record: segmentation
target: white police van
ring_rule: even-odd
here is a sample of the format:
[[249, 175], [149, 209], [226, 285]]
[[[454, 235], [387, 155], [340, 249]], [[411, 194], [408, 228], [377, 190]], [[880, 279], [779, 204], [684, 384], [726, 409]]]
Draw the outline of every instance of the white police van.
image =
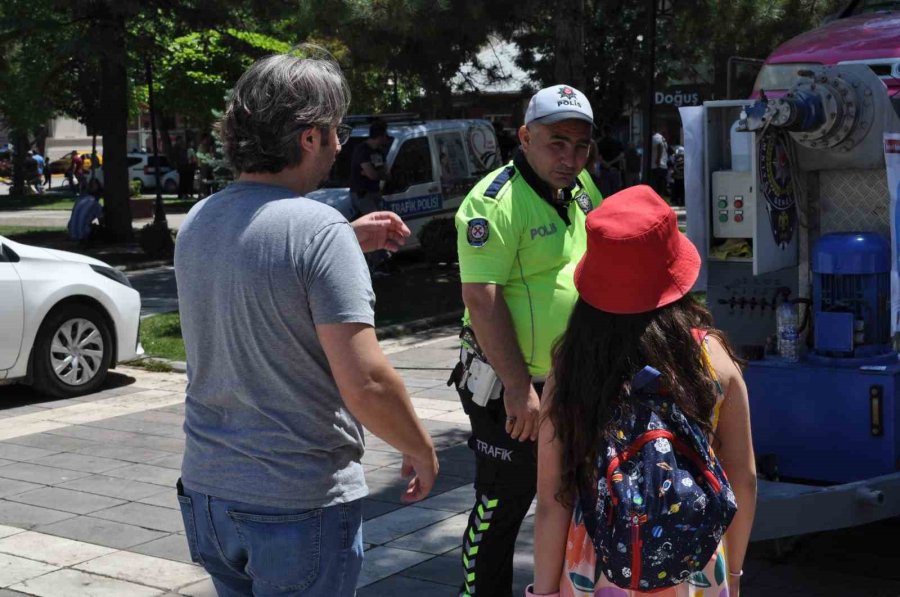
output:
[[[387, 123], [387, 133], [393, 139], [385, 155], [390, 177], [382, 189], [383, 208], [399, 214], [413, 233], [404, 248], [419, 247], [418, 231], [435, 218], [452, 218], [467, 193], [482, 176], [501, 165], [497, 139], [492, 125], [488, 120], [468, 119], [444, 120], [417, 120], [411, 115], [380, 116]], [[356, 217], [349, 190], [351, 158], [355, 147], [367, 139], [372, 116], [351, 116], [344, 121], [353, 127], [350, 139], [343, 147], [324, 186], [307, 196], [334, 207], [350, 220]]]

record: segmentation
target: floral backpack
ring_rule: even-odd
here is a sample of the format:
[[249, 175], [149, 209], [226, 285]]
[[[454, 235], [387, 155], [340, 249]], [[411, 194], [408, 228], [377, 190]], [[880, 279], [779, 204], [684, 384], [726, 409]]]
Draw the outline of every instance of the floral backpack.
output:
[[703, 430], [686, 416], [660, 389], [660, 372], [648, 366], [634, 376], [631, 386], [634, 407], [630, 414], [619, 418], [615, 440], [608, 440], [598, 456], [598, 478], [595, 495], [579, 496], [586, 526], [597, 553], [597, 566], [612, 583], [622, 588], [647, 592], [679, 584], [704, 567], [714, 553], [737, 509], [735, 496]]

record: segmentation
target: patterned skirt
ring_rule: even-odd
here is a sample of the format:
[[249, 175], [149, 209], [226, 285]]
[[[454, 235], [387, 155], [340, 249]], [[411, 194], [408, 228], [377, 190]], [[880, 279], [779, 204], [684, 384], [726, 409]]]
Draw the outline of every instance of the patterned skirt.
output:
[[596, 555], [594, 546], [581, 519], [580, 506], [575, 506], [568, 533], [565, 562], [560, 585], [560, 597], [639, 597], [643, 596], [660, 597], [728, 597], [727, 566], [723, 543], [719, 544], [716, 552], [703, 569], [690, 576], [687, 581], [666, 590], [651, 593], [622, 589], [611, 583], [602, 573], [596, 576]]

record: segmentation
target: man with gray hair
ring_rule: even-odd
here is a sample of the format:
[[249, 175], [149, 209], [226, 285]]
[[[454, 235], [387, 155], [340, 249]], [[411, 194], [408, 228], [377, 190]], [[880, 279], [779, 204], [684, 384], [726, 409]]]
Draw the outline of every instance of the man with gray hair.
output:
[[237, 182], [192, 207], [176, 241], [175, 265], [188, 370], [185, 417], [186, 445], [178, 494], [191, 558], [209, 571], [219, 596], [258, 595], [353, 596], [363, 557], [361, 500], [368, 492], [360, 460], [364, 449], [363, 426], [403, 454], [402, 475], [414, 476], [400, 499], [412, 503], [428, 495], [439, 467], [431, 439], [416, 416], [403, 383], [380, 350], [373, 327], [374, 296], [362, 250], [396, 249], [410, 233], [395, 214], [373, 213], [351, 225], [332, 207], [304, 198], [326, 177], [348, 132], [340, 126], [350, 96], [339, 66], [321, 50], [316, 56], [275, 55], [257, 62], [239, 79], [220, 125], [225, 152], [238, 175]]

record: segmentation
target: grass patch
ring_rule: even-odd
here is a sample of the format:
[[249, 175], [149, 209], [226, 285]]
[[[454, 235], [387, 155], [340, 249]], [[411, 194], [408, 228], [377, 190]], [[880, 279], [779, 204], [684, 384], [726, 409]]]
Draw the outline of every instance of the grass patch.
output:
[[46, 193], [41, 195], [11, 196], [0, 197], [0, 211], [43, 210], [71, 210], [75, 199], [74, 195], [66, 194]]
[[[10, 196], [0, 196], [0, 211], [50, 210], [58, 210], [71, 211], [75, 201], [75, 195], [51, 193], [46, 193], [42, 195]], [[197, 201], [179, 199], [174, 195], [164, 195], [163, 200], [167, 213], [179, 214], [188, 212]], [[155, 199], [155, 193], [149, 192], [137, 198], [150, 199]]]
[[[402, 269], [384, 278], [376, 278], [373, 285], [377, 296], [375, 319], [376, 327], [391, 325], [462, 310], [461, 292], [458, 271], [455, 266], [441, 267], [418, 265], [414, 267], [415, 257], [401, 254], [395, 257]], [[142, 320], [140, 339], [147, 356], [164, 358], [179, 361], [186, 361], [186, 356], [178, 312], [150, 316]]]
[[179, 314], [177, 312], [154, 315], [141, 320], [141, 328], [140, 339], [147, 357], [159, 357], [179, 361], [185, 361], [186, 357], [180, 322]]
[[58, 227], [8, 226], [10, 225], [0, 225], [0, 236], [3, 236], [11, 240], [25, 244], [38, 244], [45, 243], [49, 240], [56, 240], [68, 238], [66, 229]]

